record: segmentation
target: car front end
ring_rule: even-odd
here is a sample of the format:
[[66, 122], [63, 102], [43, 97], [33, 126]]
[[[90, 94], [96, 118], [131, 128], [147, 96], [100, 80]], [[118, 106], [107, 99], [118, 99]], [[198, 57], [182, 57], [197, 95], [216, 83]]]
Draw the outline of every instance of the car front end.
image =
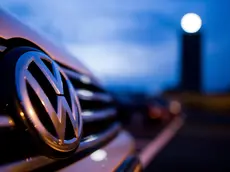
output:
[[135, 145], [132, 136], [126, 131], [122, 127], [117, 118], [117, 109], [116, 104], [113, 98], [103, 87], [90, 71], [78, 60], [67, 53], [63, 47], [55, 45], [38, 34], [4, 11], [0, 10], [0, 68], [1, 72], [0, 101], [0, 131], [2, 138], [0, 144], [0, 171], [42, 171], [46, 170], [51, 171], [127, 171], [140, 171], [141, 167], [140, 163], [135, 153]]

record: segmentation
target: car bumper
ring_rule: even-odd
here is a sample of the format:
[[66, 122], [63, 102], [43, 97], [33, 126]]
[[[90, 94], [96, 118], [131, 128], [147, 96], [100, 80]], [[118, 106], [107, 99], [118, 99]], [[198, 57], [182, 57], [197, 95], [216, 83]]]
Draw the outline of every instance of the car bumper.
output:
[[[114, 134], [111, 131], [103, 134], [102, 140], [98, 139], [99, 141], [93, 142], [95, 143], [85, 142], [79, 147], [79, 151], [77, 151], [74, 157], [61, 160], [55, 160], [44, 156], [40, 156], [9, 164], [5, 166], [0, 166], [0, 171], [30, 171], [35, 170], [42, 171], [46, 170], [51, 171], [58, 171], [65, 172], [76, 171], [80, 172], [91, 171], [98, 171], [102, 172], [115, 171], [140, 171], [140, 165], [139, 161], [134, 154], [135, 146], [134, 141], [130, 134], [123, 130], [117, 130], [120, 128], [116, 126], [113, 129]], [[101, 145], [105, 138], [111, 140]], [[116, 135], [115, 131], [119, 131]], [[110, 139], [107, 137], [113, 137]]]
[[137, 160], [133, 155], [134, 151], [134, 143], [132, 138], [127, 132], [123, 131], [122, 131], [108, 144], [103, 147], [102, 147], [93, 153], [77, 162], [70, 165], [60, 170], [62, 172], [67, 172], [76, 171], [80, 172], [91, 171], [98, 171], [102, 172], [115, 171], [124, 171], [124, 169], [134, 169], [139, 167], [140, 165]]

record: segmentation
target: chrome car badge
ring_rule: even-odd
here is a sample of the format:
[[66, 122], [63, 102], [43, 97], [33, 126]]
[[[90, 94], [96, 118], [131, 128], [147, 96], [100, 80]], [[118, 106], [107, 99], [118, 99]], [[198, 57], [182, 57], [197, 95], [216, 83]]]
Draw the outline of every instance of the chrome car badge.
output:
[[[82, 125], [81, 112], [78, 99], [71, 83], [65, 74], [57, 64], [52, 59], [42, 52], [34, 51], [30, 51], [21, 55], [16, 65], [16, 85], [18, 97], [22, 108], [20, 114], [23, 120], [28, 122], [39, 135], [42, 141], [51, 148], [60, 152], [69, 152], [75, 150], [79, 144], [82, 130]], [[40, 110], [44, 108], [44, 112]], [[54, 94], [51, 95], [52, 91]]]

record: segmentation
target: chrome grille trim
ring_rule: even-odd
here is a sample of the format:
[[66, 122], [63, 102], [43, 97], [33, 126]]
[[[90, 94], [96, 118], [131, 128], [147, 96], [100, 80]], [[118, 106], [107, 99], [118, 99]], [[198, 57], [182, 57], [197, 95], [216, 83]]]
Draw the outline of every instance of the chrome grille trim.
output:
[[80, 99], [92, 101], [98, 101], [107, 102], [111, 102], [113, 101], [112, 97], [108, 95], [103, 93], [99, 93], [86, 90], [80, 89], [82, 90], [77, 90], [77, 94], [79, 98]]
[[[65, 68], [66, 67], [62, 66], [62, 69], [70, 79], [72, 83], [75, 88], [77, 97], [78, 97], [81, 105], [83, 121], [86, 122], [98, 122], [103, 120], [110, 119], [116, 116], [117, 111], [114, 105], [114, 100], [112, 96], [105, 91], [102, 87], [95, 79], [85, 75], [73, 70]], [[82, 83], [78, 86], [77, 83]]]
[[103, 120], [103, 119], [112, 118], [116, 116], [117, 110], [114, 108], [108, 108], [108, 109], [93, 111], [83, 111], [82, 113], [83, 121], [86, 122], [93, 122]]
[[95, 85], [100, 87], [100, 84], [95, 80], [90, 77], [89, 77], [86, 75], [78, 73], [68, 69], [62, 67], [62, 69], [66, 74], [67, 76], [71, 76], [70, 77], [80, 81], [84, 84], [90, 84]]

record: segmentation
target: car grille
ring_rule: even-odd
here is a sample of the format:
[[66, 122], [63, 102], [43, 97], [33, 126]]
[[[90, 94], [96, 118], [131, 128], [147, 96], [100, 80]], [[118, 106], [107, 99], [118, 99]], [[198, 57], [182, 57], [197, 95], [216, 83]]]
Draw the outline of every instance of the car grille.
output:
[[[86, 155], [95, 150], [116, 136], [120, 129], [120, 125], [116, 120], [116, 116], [117, 110], [113, 99], [111, 95], [103, 89], [101, 85], [94, 78], [81, 73], [71, 69], [61, 64], [59, 64], [72, 83], [76, 91], [76, 95], [79, 100], [82, 112], [83, 124], [83, 134], [80, 145], [77, 151], [73, 157], [77, 154], [81, 153], [81, 156], [85, 154]], [[5, 137], [0, 141], [0, 170], [10, 170], [17, 171], [22, 168], [23, 169], [28, 168], [28, 170], [38, 169], [43, 167], [48, 164], [49, 165], [57, 162], [61, 164], [60, 160], [49, 159], [49, 161], [46, 159], [49, 157], [44, 157], [41, 151], [36, 144], [28, 131], [23, 130], [24, 127], [18, 126], [18, 121], [14, 121], [9, 115], [5, 113], [7, 111], [0, 111], [0, 134]], [[39, 158], [39, 164], [35, 163]]]
[[82, 112], [83, 124], [83, 136], [85, 137], [92, 134], [95, 134], [102, 131], [107, 128], [113, 123], [115, 123], [117, 110], [113, 99], [111, 95], [107, 93], [97, 81], [91, 77], [88, 76], [77, 72], [68, 68], [67, 68], [62, 65], [62, 69], [68, 77], [72, 83], [75, 88], [76, 92], [76, 96], [78, 97], [80, 104]]

